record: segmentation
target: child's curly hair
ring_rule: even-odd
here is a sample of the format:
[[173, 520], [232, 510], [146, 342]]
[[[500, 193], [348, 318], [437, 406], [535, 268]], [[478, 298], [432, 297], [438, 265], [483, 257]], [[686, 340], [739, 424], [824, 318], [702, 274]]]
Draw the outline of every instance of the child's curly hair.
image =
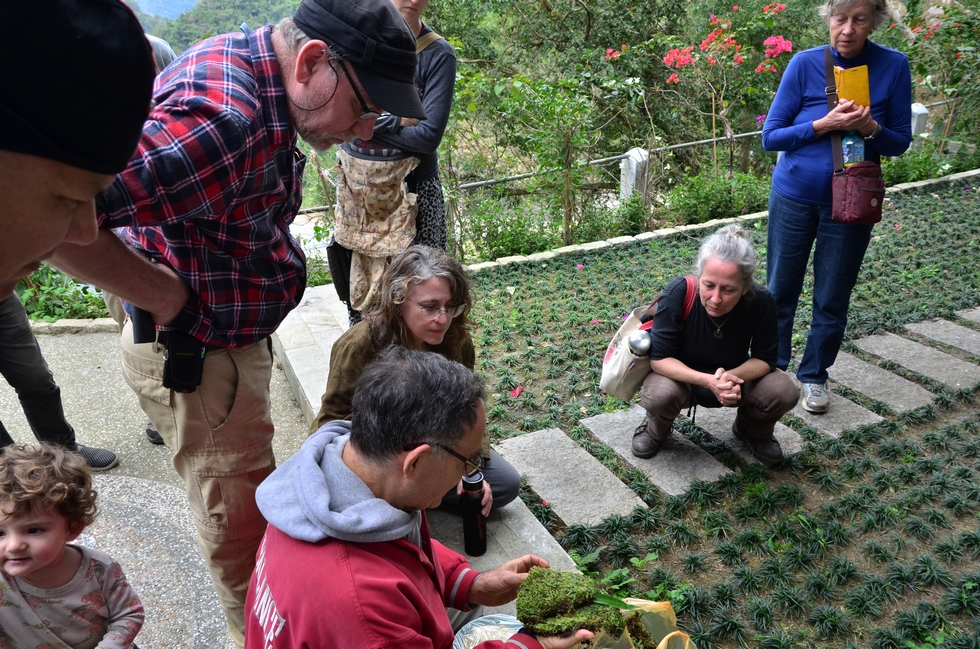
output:
[[42, 512], [53, 512], [65, 517], [70, 530], [90, 526], [97, 514], [96, 498], [98, 493], [92, 488], [91, 475], [87, 464], [82, 456], [56, 445], [41, 443], [38, 448], [27, 445], [11, 445], [0, 450], [0, 505], [8, 517], [19, 518]]

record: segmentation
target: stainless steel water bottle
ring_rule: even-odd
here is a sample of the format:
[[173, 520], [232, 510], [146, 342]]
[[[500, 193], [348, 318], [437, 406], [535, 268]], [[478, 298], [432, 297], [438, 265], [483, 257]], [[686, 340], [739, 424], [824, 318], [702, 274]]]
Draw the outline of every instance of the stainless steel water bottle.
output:
[[463, 490], [460, 502], [463, 519], [464, 545], [466, 554], [472, 556], [482, 556], [486, 551], [486, 521], [482, 511], [482, 500], [484, 479], [482, 473], [476, 473], [475, 475], [463, 477]]
[[632, 354], [637, 357], [645, 357], [649, 355], [649, 350], [651, 346], [651, 339], [648, 330], [635, 330], [628, 338], [628, 345]]

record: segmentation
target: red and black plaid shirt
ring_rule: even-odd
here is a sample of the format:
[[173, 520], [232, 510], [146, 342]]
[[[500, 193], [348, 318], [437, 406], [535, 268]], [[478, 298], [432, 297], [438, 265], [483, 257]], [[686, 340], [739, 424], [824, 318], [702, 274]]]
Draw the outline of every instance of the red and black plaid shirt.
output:
[[118, 228], [122, 239], [154, 260], [171, 266], [191, 288], [190, 301], [169, 327], [191, 334], [206, 343], [224, 347], [242, 347], [268, 336], [301, 299], [306, 279], [305, 254], [288, 230], [301, 204], [302, 174], [306, 159], [296, 147], [296, 133], [289, 123], [285, 92], [271, 42], [271, 25], [246, 34], [227, 34], [204, 41], [183, 54], [156, 80], [154, 106], [133, 159], [98, 203], [100, 228]]

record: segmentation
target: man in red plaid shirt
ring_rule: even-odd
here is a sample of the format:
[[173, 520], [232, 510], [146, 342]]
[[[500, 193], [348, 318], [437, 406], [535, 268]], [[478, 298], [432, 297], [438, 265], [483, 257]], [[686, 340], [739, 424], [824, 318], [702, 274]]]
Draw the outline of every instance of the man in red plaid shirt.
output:
[[[169, 448], [174, 451], [174, 467], [184, 479], [199, 539], [234, 641], [243, 646], [243, 607], [257, 548], [267, 524], [255, 505], [254, 489], [274, 468], [269, 388], [273, 361], [269, 336], [302, 298], [306, 277], [304, 253], [288, 229], [300, 206], [304, 157], [296, 147], [297, 134], [319, 150], [356, 137], [369, 139], [381, 110], [424, 120], [425, 114], [414, 86], [415, 38], [389, 0], [303, 0], [293, 18], [243, 34], [227, 34], [204, 41], [180, 55], [156, 80], [153, 107], [134, 158], [98, 202], [100, 235], [91, 247], [64, 246], [57, 251], [55, 264], [118, 295], [129, 304], [149, 312], [158, 328], [155, 342], [134, 344], [131, 321], [122, 333], [124, 375]], [[172, 360], [177, 339], [206, 350], [199, 387], [190, 393], [164, 387], [163, 347], [169, 345]]]

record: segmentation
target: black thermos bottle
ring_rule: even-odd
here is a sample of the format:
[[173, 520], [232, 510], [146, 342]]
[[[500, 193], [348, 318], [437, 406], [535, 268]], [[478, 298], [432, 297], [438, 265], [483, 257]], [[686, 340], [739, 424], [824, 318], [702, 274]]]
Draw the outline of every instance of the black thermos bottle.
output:
[[464, 545], [466, 554], [472, 556], [480, 556], [486, 553], [486, 521], [482, 511], [482, 500], [484, 479], [482, 473], [477, 473], [471, 477], [463, 477], [463, 490], [460, 502], [463, 519]]

